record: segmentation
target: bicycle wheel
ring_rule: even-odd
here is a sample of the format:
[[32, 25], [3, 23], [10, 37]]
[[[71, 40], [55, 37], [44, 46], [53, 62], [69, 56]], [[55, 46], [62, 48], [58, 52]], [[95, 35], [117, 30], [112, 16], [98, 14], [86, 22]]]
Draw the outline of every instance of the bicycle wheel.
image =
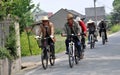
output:
[[48, 54], [46, 49], [43, 49], [41, 56], [42, 65], [44, 69], [47, 69], [48, 65]]
[[101, 33], [102, 37], [102, 44], [105, 45], [105, 36], [104, 32]]
[[51, 66], [54, 66], [55, 62], [55, 60], [56, 59], [52, 58], [51, 54], [49, 59]]
[[91, 33], [90, 38], [90, 49], [94, 48], [93, 47], [93, 35]]
[[76, 48], [75, 53], [75, 63], [78, 64], [79, 59], [78, 56], [78, 52]]
[[69, 64], [70, 68], [72, 68], [74, 64], [74, 60], [73, 51], [73, 47], [71, 45], [69, 48]]

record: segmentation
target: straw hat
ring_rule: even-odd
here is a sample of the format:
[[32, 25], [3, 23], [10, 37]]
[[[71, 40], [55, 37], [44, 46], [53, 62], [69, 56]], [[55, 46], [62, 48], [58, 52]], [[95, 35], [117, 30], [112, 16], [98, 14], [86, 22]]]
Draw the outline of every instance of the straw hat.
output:
[[93, 23], [95, 22], [91, 19], [86, 23]]
[[72, 14], [68, 14], [67, 17], [67, 19], [73, 18], [73, 15]]
[[43, 16], [42, 19], [42, 21], [47, 20], [49, 20], [48, 16]]

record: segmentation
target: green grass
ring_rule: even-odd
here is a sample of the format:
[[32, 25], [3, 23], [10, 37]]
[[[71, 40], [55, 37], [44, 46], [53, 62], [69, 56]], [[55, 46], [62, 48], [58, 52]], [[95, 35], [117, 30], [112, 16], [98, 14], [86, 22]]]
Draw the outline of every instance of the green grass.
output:
[[[24, 31], [21, 35], [21, 41], [20, 39], [21, 43], [21, 55], [24, 56], [30, 56], [31, 55], [30, 52], [28, 44], [27, 36], [25, 32]], [[32, 47], [30, 47], [33, 55], [37, 55], [40, 54], [41, 50], [38, 46], [36, 41], [33, 35], [31, 36], [30, 37], [30, 46]]]
[[[20, 39], [21, 43], [21, 55], [24, 56], [30, 56], [31, 55], [30, 52], [28, 44], [27, 36], [25, 32], [24, 31], [21, 35], [21, 41]], [[55, 35], [56, 37], [55, 50], [56, 54], [57, 53], [65, 51], [65, 41], [64, 43], [65, 38], [60, 36], [61, 35]], [[39, 48], [37, 43], [34, 37], [34, 35], [31, 35], [30, 38], [30, 46], [32, 47], [30, 47], [32, 51], [33, 55], [39, 55], [41, 53], [41, 49]]]
[[113, 33], [120, 31], [120, 24], [119, 24], [112, 26], [110, 29], [110, 34]]

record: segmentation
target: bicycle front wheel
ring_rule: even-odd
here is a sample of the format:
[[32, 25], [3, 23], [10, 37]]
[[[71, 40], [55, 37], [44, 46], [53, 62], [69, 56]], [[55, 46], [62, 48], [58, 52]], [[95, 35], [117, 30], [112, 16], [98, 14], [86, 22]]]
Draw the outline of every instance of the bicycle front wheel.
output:
[[53, 59], [51, 55], [49, 59], [51, 66], [54, 66], [55, 62], [55, 61], [54, 57]]
[[74, 60], [73, 51], [73, 47], [71, 47], [73, 46], [69, 47], [69, 64], [70, 68], [72, 68], [74, 64]]
[[44, 69], [47, 69], [48, 65], [48, 54], [46, 49], [43, 49], [41, 56], [42, 65]]

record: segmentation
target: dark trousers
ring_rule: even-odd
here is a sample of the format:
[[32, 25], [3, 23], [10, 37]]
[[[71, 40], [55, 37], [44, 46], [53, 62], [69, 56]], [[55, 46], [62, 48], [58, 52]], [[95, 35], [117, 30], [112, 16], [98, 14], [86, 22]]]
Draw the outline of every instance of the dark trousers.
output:
[[[106, 41], [108, 38], [107, 37], [107, 33], [106, 29], [104, 30], [105, 36]], [[99, 34], [101, 38], [101, 34], [102, 30], [100, 29]]]
[[[80, 41], [78, 40], [74, 40], [75, 45], [76, 49], [77, 47], [78, 53], [80, 56], [81, 48]], [[69, 52], [69, 43], [72, 42], [68, 39], [67, 38], [65, 42], [66, 46], [66, 51]]]
[[96, 39], [98, 37], [95, 35], [95, 31], [89, 31], [88, 37], [88, 41], [90, 41], [90, 34], [93, 34]]
[[[55, 50], [54, 41], [53, 43], [52, 39], [48, 39], [47, 43], [48, 41], [48, 45], [50, 45], [50, 51], [52, 54], [52, 56], [55, 56]], [[42, 44], [42, 49], [44, 46], [44, 40], [41, 40]]]

